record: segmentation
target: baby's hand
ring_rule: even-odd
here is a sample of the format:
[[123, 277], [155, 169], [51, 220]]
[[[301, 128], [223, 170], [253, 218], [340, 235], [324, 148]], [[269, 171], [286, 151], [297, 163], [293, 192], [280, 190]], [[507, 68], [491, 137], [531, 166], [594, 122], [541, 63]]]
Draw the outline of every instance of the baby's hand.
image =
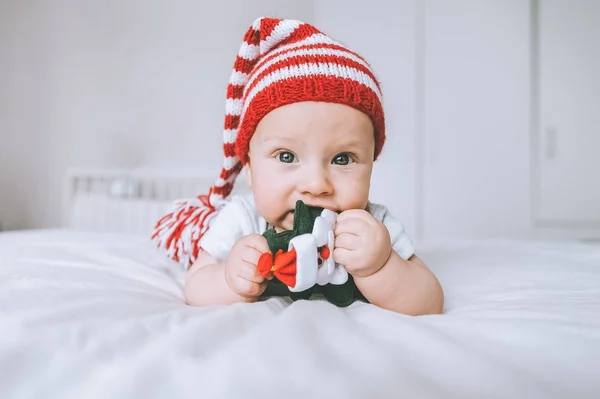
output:
[[225, 266], [225, 276], [227, 283], [232, 291], [241, 296], [248, 298], [252, 298], [260, 296], [266, 288], [266, 281], [257, 271], [257, 266], [258, 260], [262, 253], [270, 251], [267, 241], [262, 235], [256, 234], [250, 234], [239, 239], [234, 245], [231, 250]]
[[366, 277], [375, 273], [387, 262], [392, 250], [390, 236], [387, 227], [366, 211], [357, 209], [344, 211], [338, 216], [334, 234], [335, 234], [333, 257], [334, 261], [345, 266], [346, 270], [354, 277]]

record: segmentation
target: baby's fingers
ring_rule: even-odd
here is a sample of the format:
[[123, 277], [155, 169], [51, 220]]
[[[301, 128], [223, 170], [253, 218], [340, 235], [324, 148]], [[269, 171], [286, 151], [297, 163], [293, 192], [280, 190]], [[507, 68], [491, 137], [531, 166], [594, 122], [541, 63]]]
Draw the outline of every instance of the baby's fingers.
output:
[[259, 284], [255, 282], [244, 279], [240, 277], [240, 278], [236, 279], [235, 287], [236, 287], [235, 291], [239, 294], [243, 296], [252, 297], [256, 297], [262, 294], [266, 287], [266, 283], [261, 283]]
[[335, 244], [334, 244], [336, 248], [343, 248], [349, 250], [353, 250], [360, 247], [361, 243], [361, 238], [355, 235], [347, 233], [343, 233], [335, 237]]
[[266, 252], [270, 253], [270, 251], [267, 244], [267, 247], [260, 250], [254, 247], [246, 246], [240, 254], [243, 261], [253, 265], [258, 265], [260, 257]]
[[265, 278], [261, 276], [258, 272], [256, 265], [245, 261], [241, 264], [237, 273], [240, 278], [259, 284], [263, 282]]
[[354, 252], [345, 248], [338, 247], [333, 250], [333, 260], [337, 263], [343, 265], [345, 265], [352, 264], [354, 256], [355, 258], [356, 256]]
[[255, 250], [259, 253], [270, 252], [269, 246], [265, 237], [259, 234], [252, 234], [245, 237], [244, 243], [246, 247], [251, 248]]

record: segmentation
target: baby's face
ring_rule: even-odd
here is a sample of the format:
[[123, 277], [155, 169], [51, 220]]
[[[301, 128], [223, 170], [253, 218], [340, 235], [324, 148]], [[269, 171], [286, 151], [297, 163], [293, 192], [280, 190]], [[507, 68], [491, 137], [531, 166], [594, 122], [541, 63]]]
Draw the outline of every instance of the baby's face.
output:
[[375, 145], [373, 126], [368, 116], [348, 106], [330, 103], [312, 102], [300, 102], [278, 108], [266, 115], [259, 124], [250, 142], [247, 180], [253, 192], [258, 211], [265, 220], [280, 229], [291, 229], [293, 225], [293, 211], [297, 200], [302, 200], [308, 205], [321, 207], [336, 211], [344, 211], [350, 209], [365, 209], [368, 200]]

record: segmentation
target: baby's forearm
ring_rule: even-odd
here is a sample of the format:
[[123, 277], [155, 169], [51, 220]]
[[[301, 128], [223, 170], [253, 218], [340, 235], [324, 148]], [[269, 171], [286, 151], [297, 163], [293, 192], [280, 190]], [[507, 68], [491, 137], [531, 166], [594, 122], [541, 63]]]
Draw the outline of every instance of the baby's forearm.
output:
[[421, 260], [415, 256], [409, 261], [402, 258], [393, 250], [390, 258], [380, 270], [369, 276], [355, 279], [355, 283], [363, 295], [374, 305], [396, 312], [409, 315], [439, 314], [443, 312], [443, 291], [437, 279]]
[[225, 278], [224, 265], [220, 263], [215, 263], [190, 271], [186, 277], [184, 291], [187, 304], [195, 306], [227, 305], [239, 302], [250, 302], [256, 299], [241, 296], [232, 291]]

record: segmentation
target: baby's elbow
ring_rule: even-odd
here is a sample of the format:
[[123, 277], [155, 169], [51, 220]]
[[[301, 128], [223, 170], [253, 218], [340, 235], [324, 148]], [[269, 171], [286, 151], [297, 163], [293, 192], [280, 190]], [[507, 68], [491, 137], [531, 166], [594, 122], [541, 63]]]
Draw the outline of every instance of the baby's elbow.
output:
[[443, 293], [440, 291], [427, 292], [426, 296], [415, 301], [408, 302], [402, 301], [394, 301], [393, 303], [385, 304], [387, 303], [378, 304], [380, 307], [396, 313], [408, 316], [415, 316], [438, 315], [443, 314], [444, 306], [444, 300]]
[[424, 290], [426, 293], [424, 297], [422, 302], [423, 306], [420, 310], [418, 315], [436, 315], [443, 314], [444, 308], [444, 294], [443, 289], [439, 281], [435, 275], [428, 269], [428, 277], [429, 283], [427, 284], [428, 288]]
[[444, 295], [442, 287], [437, 278], [430, 271], [429, 276], [429, 283], [422, 288], [422, 294], [418, 300], [413, 303], [413, 306], [403, 306], [398, 312], [411, 316], [439, 315], [444, 313]]
[[206, 298], [204, 298], [203, 291], [199, 285], [198, 279], [200, 277], [197, 270], [194, 272], [186, 274], [186, 277], [183, 289], [185, 304], [191, 306], [202, 306], [206, 303]]
[[422, 302], [423, 306], [418, 315], [428, 315], [443, 314], [445, 301], [443, 289], [438, 279], [432, 271], [427, 266], [423, 260], [415, 256], [412, 260], [424, 273], [425, 279], [424, 289], [423, 291], [425, 294]]
[[444, 308], [444, 296], [442, 288], [436, 278], [436, 286], [432, 298], [431, 302], [426, 310], [424, 314], [432, 315], [436, 315], [443, 314]]

